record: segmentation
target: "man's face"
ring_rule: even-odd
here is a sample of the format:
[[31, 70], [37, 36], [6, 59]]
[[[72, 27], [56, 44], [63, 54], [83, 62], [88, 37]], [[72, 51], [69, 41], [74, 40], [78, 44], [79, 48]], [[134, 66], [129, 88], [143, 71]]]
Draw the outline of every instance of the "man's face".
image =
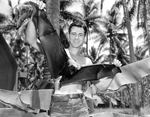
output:
[[84, 29], [81, 27], [79, 27], [73, 26], [71, 29], [69, 36], [70, 47], [71, 46], [75, 48], [78, 48], [82, 46], [84, 42], [85, 36]]

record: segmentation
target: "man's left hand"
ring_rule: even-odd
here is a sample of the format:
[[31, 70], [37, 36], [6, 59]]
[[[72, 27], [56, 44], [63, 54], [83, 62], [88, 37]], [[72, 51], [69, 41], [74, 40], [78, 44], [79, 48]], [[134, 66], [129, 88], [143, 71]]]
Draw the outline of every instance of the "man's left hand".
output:
[[117, 67], [121, 67], [122, 65], [122, 64], [119, 60], [115, 59], [114, 58], [113, 64], [117, 66]]

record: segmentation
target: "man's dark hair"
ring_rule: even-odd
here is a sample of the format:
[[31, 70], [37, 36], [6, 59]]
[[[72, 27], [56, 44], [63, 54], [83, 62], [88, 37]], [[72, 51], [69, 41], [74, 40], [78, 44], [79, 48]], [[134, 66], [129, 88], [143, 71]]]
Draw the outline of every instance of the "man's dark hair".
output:
[[85, 36], [87, 32], [87, 28], [85, 24], [81, 22], [73, 22], [69, 27], [69, 34], [73, 26], [83, 28], [84, 30]]

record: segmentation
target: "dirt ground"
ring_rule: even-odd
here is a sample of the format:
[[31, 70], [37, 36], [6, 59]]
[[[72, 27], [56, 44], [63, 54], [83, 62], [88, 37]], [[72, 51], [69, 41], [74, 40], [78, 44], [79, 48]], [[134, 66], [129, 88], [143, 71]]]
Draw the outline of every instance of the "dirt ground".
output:
[[[90, 114], [90, 117], [150, 117], [150, 113], [146, 113], [148, 112], [142, 110], [141, 113], [141, 115], [134, 115], [132, 114], [133, 110], [132, 109], [124, 108], [118, 109], [120, 108], [95, 108], [95, 112]], [[150, 107], [148, 110], [149, 112]]]

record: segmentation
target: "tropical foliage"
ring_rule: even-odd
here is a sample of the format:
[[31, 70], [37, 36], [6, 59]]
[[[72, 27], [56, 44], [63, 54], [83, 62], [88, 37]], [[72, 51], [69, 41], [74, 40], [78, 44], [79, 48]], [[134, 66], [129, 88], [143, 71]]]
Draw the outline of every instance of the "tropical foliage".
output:
[[[75, 3], [71, 0], [69, 1], [63, 0], [56, 4], [59, 5], [60, 3], [60, 14], [56, 16], [60, 23], [55, 23], [57, 24], [56, 29], [60, 30], [60, 34], [61, 40], [65, 47], [68, 47], [67, 36], [64, 35], [68, 33], [66, 31], [71, 21], [80, 21], [85, 23], [88, 29], [88, 32], [86, 44], [86, 50], [84, 47], [81, 52], [87, 56], [95, 63], [99, 62], [103, 63], [107, 62], [112, 63], [114, 58], [119, 59], [124, 66], [136, 60], [140, 60], [150, 56], [147, 54], [150, 50], [149, 21], [149, 0], [122, 0], [115, 2], [111, 9], [107, 11], [105, 15], [102, 15], [105, 0], [101, 0], [101, 4], [97, 4], [92, 0], [88, 0], [88, 2], [85, 0], [80, 1], [82, 4], [83, 14], [77, 12], [73, 12], [67, 11], [67, 8]], [[34, 89], [47, 88], [45, 84], [41, 86], [43, 80], [46, 76], [50, 77], [49, 74], [45, 76], [45, 66], [44, 64], [45, 60], [45, 56], [40, 53], [29, 45], [24, 41], [24, 30], [29, 17], [31, 16], [32, 10], [31, 6], [26, 3], [21, 5], [18, 0], [18, 5], [14, 8], [12, 8], [11, 2], [12, 1], [8, 0], [9, 4], [12, 9], [11, 14], [11, 18], [4, 14], [0, 14], [0, 31], [3, 35], [8, 43], [15, 57], [19, 67], [18, 75], [19, 75], [18, 87], [18, 91], [30, 89]], [[133, 86], [137, 85], [140, 90], [138, 96], [139, 96], [140, 104], [143, 107], [149, 105], [149, 85], [149, 75], [144, 78], [136, 84], [131, 84], [127, 85], [125, 89], [116, 92], [105, 96], [103, 93], [104, 100], [108, 100], [110, 98], [116, 99], [120, 102], [122, 107], [127, 107], [132, 106], [133, 101], [132, 101], [135, 94]], [[133, 47], [133, 37], [131, 25], [132, 20], [137, 16], [137, 27], [144, 29], [140, 39], [144, 41], [144, 45], [140, 46]], [[94, 44], [98, 43], [97, 47], [93, 46], [89, 49], [89, 44], [91, 40], [94, 40]], [[50, 11], [48, 5], [50, 1], [46, 0], [46, 11]], [[108, 54], [102, 54], [107, 50]], [[121, 11], [121, 5], [123, 9], [123, 13]], [[91, 36], [96, 35], [94, 38]], [[48, 78], [45, 79], [49, 82]], [[124, 17], [121, 17], [122, 13]], [[49, 12], [46, 13], [49, 15]]]

